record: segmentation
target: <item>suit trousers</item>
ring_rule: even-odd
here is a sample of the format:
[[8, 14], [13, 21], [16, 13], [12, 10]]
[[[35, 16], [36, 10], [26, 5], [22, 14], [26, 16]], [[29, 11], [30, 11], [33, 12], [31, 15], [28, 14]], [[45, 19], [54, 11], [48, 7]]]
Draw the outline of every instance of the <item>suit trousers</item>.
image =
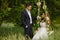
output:
[[33, 36], [33, 31], [31, 23], [27, 28], [24, 28], [25, 33], [25, 37], [26, 35], [29, 36], [32, 40]]

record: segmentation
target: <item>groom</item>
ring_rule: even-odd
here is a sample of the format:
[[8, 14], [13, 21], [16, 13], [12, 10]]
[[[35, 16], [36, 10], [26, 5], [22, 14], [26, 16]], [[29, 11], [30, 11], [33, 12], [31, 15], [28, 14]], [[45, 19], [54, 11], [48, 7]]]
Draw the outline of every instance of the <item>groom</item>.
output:
[[26, 8], [22, 13], [22, 21], [25, 33], [25, 39], [27, 40], [29, 36], [32, 40], [33, 36], [33, 32], [32, 27], [33, 21], [32, 20], [34, 19], [31, 14], [30, 9], [31, 11], [32, 6], [29, 2], [27, 5], [26, 3]]

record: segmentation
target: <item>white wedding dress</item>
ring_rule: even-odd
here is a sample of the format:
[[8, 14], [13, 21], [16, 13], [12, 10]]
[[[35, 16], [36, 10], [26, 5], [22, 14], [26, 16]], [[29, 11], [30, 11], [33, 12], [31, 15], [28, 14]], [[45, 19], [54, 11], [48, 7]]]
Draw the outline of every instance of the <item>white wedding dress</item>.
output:
[[46, 22], [41, 22], [40, 24], [41, 28], [39, 28], [39, 29], [32, 39], [33, 40], [48, 40], [48, 33], [46, 27]]

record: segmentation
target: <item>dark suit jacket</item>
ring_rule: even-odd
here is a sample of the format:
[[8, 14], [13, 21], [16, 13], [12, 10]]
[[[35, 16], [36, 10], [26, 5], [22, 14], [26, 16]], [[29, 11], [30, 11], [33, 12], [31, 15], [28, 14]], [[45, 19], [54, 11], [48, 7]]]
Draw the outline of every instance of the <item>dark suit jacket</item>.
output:
[[[34, 18], [31, 14], [32, 20], [32, 24], [30, 24], [30, 19], [28, 14], [26, 10], [25, 9], [22, 13], [21, 18], [22, 16], [22, 23], [24, 28], [25, 34], [26, 36], [26, 34], [30, 36], [30, 38], [33, 38], [33, 29], [32, 31], [33, 20], [35, 20], [35, 16]], [[25, 27], [28, 26], [27, 28]]]
[[29, 26], [30, 24], [30, 19], [28, 14], [26, 10], [22, 12], [22, 23], [25, 29], [25, 26]]
[[[26, 10], [25, 9], [22, 13], [21, 18], [22, 16], [22, 23], [25, 29], [26, 25], [29, 26], [30, 26], [30, 19], [28, 14]], [[31, 14], [32, 20], [32, 26], [33, 24], [33, 20], [37, 19], [35, 18], [37, 17], [33, 17]]]

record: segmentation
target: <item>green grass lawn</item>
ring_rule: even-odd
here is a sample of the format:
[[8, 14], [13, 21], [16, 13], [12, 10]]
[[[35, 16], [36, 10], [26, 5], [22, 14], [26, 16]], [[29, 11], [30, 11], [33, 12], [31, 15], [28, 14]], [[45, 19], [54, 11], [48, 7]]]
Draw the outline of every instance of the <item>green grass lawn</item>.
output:
[[24, 40], [24, 35], [23, 37], [24, 33], [23, 35], [23, 29], [24, 28], [20, 27], [9, 28], [5, 28], [1, 27], [0, 30], [0, 40]]
[[[8, 27], [0, 27], [0, 40], [25, 40], [24, 37], [24, 31], [23, 27], [15, 26], [16, 27], [12, 27], [6, 26]], [[55, 21], [53, 25], [55, 26], [52, 26], [54, 31], [50, 36], [49, 34], [49, 40], [60, 40], [60, 22], [59, 24], [60, 20], [59, 22], [60, 19], [59, 18], [55, 19]]]
[[[0, 30], [0, 40], [25, 40], [24, 37], [24, 32], [22, 27], [17, 27], [9, 28], [5, 28], [1, 27]], [[49, 36], [49, 40], [60, 40], [60, 30], [58, 29], [59, 30], [54, 30], [54, 32]]]
[[60, 40], [60, 16], [57, 16], [54, 20], [52, 28], [54, 29], [54, 33], [53, 34], [49, 36], [49, 40]]
[[59, 30], [55, 30], [53, 34], [49, 36], [49, 40], [60, 40], [60, 31]]

